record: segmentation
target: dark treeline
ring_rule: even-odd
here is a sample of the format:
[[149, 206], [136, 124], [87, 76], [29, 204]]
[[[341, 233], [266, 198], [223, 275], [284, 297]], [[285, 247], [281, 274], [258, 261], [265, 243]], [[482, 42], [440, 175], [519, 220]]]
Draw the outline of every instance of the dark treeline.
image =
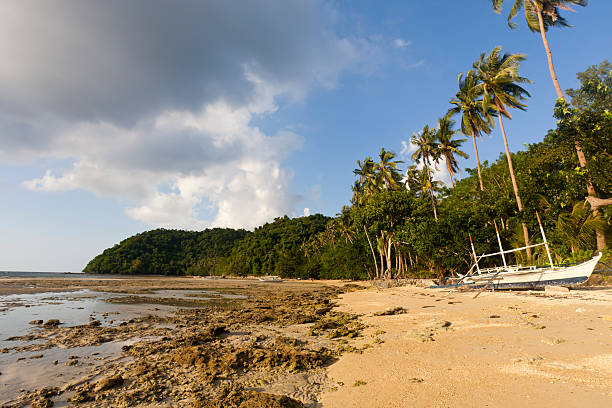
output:
[[[461, 81], [457, 96], [459, 132], [450, 114], [442, 117], [436, 127], [427, 126], [412, 138], [417, 149], [412, 158], [415, 163], [400, 169], [403, 163], [395, 159], [395, 153], [382, 149], [376, 161], [370, 157], [357, 161], [352, 199], [335, 218], [316, 215], [292, 219], [285, 216], [258, 228], [253, 232], [219, 228], [196, 232], [157, 229], [131, 237], [93, 259], [84, 270], [91, 273], [227, 275], [276, 275], [299, 278], [362, 279], [446, 275], [467, 270], [471, 264], [469, 233], [472, 237], [477, 254], [498, 251], [495, 227], [499, 230], [504, 247], [523, 247], [526, 241], [535, 244], [542, 240], [536, 216], [538, 210], [556, 263], [581, 261], [600, 249], [610, 258], [609, 243], [612, 239], [610, 200], [612, 188], [612, 65], [606, 61], [579, 74], [580, 88], [567, 91], [572, 103], [558, 100], [553, 113], [558, 120], [556, 128], [543, 135], [543, 140], [515, 153], [502, 154], [496, 161], [479, 163], [480, 169], [467, 169], [465, 177], [446, 187], [434, 178], [433, 168], [443, 165], [452, 177], [458, 173], [455, 155], [467, 156], [460, 148], [466, 140], [455, 138], [460, 133], [470, 137], [473, 125], [488, 133], [493, 127], [494, 111], [479, 124], [465, 120], [466, 96], [471, 96], [482, 109], [483, 91], [478, 92], [479, 76], [470, 72]], [[538, 247], [532, 254], [516, 253], [512, 263], [541, 264], [548, 262], [543, 247]], [[582, 167], [579, 154], [583, 155], [588, 166]], [[521, 208], [516, 203], [520, 196]]]
[[200, 232], [162, 229], [158, 229], [138, 234], [126, 239], [92, 259], [83, 270], [87, 273], [145, 274], [180, 275], [197, 273], [208, 274], [228, 255], [236, 242], [247, 235], [247, 231], [229, 229], [215, 228]]

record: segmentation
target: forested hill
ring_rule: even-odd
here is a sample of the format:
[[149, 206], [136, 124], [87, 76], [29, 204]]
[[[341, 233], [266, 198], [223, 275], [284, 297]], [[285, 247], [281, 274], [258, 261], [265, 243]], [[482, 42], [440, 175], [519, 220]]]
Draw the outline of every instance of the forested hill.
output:
[[227, 262], [223, 269], [225, 273], [235, 275], [260, 275], [273, 274], [288, 277], [307, 277], [301, 270], [304, 266], [304, 254], [303, 245], [316, 235], [324, 231], [327, 224], [331, 219], [320, 214], [310, 216], [291, 219], [286, 216], [282, 218], [278, 218], [272, 223], [266, 224], [256, 229], [253, 233], [248, 235], [233, 248]]
[[97, 256], [85, 267], [84, 272], [88, 273], [111, 274], [147, 274], [180, 275], [196, 273], [206, 274], [227, 256], [236, 242], [244, 238], [249, 233], [244, 230], [214, 228], [199, 232], [176, 230], [158, 229], [138, 234], [128, 238]]
[[279, 218], [258, 228], [253, 233], [243, 230], [214, 228], [198, 232], [177, 230], [157, 229], [135, 235], [106, 250], [88, 263], [83, 271], [87, 273], [116, 274], [205, 275], [216, 274], [253, 275], [278, 274], [285, 276], [294, 275], [295, 268], [303, 262], [303, 244], [324, 230], [330, 218], [318, 214], [310, 216], [291, 219], [287, 217]]

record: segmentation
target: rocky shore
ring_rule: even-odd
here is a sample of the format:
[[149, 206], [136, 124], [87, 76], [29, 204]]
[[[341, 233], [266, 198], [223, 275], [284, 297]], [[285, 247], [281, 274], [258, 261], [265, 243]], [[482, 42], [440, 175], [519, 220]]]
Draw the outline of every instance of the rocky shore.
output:
[[[60, 316], [56, 319], [30, 321], [32, 328], [27, 334], [1, 340], [14, 345], [1, 349], [3, 360], [45, 359], [45, 354], [59, 357], [46, 363], [58, 367], [59, 377], [49, 381], [52, 385], [29, 389], [23, 388], [10, 399], [0, 402], [2, 407], [81, 405], [97, 407], [158, 406], [215, 407], [318, 407], [321, 393], [330, 386], [324, 368], [346, 352], [361, 352], [370, 346], [361, 333], [364, 327], [355, 314], [337, 311], [334, 302], [339, 294], [361, 288], [350, 284], [330, 285], [303, 282], [274, 284], [232, 280], [134, 278], [114, 280], [44, 280], [29, 282], [25, 292], [77, 290], [87, 289], [112, 292], [105, 302], [137, 304], [155, 313], [125, 320], [115, 315], [93, 315], [86, 324], [64, 325]], [[189, 291], [189, 296], [179, 297], [150, 296], [157, 290]], [[4, 291], [23, 289], [24, 281], [13, 280], [0, 283]], [[124, 344], [114, 353], [99, 353], [108, 344]], [[211, 298], [210, 290], [232, 296]], [[174, 308], [172, 312], [158, 313], [161, 305]], [[200, 297], [193, 293], [199, 288], [207, 290]], [[42, 374], [33, 368], [32, 377]]]

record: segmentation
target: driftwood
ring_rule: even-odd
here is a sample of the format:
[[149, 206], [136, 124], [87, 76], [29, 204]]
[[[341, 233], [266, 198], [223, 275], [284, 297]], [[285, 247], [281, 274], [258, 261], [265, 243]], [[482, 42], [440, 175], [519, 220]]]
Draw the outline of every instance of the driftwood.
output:
[[604, 207], [610, 205], [612, 205], [612, 198], [604, 199], [599, 198], [591, 196], [589, 196], [585, 198], [589, 203], [591, 207], [594, 211], [600, 208], [600, 207]]

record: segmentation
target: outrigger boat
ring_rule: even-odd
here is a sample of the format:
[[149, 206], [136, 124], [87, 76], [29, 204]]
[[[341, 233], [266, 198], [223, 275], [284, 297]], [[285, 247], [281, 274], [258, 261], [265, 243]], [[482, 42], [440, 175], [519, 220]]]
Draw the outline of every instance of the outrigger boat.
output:
[[279, 277], [281, 276], [270, 275], [270, 276], [259, 277], [259, 281], [264, 282], [283, 282], [282, 278]]
[[[504, 289], [523, 288], [532, 288], [553, 285], [574, 285], [583, 283], [588, 280], [596, 266], [602, 256], [601, 252], [591, 259], [580, 264], [565, 266], [553, 264], [549, 246], [538, 214], [536, 213], [543, 241], [544, 242], [515, 249], [507, 250], [503, 249], [496, 222], [495, 226], [500, 252], [477, 256], [470, 236], [471, 249], [475, 262], [467, 273], [451, 280], [452, 284], [441, 284], [430, 287], [432, 288], [452, 288], [456, 287]], [[536, 266], [506, 265], [506, 254], [544, 245], [548, 256], [549, 265], [540, 267]], [[481, 269], [478, 262], [484, 257], [501, 256], [503, 266]]]

